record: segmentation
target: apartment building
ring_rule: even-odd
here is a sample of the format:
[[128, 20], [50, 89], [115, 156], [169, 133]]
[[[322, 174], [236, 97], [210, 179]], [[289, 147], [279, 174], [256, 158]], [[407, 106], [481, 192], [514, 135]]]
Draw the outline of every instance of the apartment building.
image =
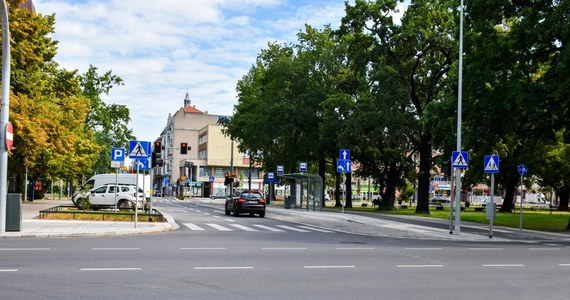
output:
[[221, 195], [226, 193], [226, 187], [224, 181], [226, 173], [236, 175], [235, 180], [240, 182], [240, 186], [249, 187], [249, 181], [244, 185], [244, 177], [247, 181], [251, 172], [251, 189], [261, 189], [263, 177], [258, 167], [254, 167], [249, 171], [249, 158], [247, 154], [240, 153], [237, 144], [232, 142], [229, 137], [222, 134], [222, 127], [218, 123], [223, 116], [209, 114], [198, 109], [192, 103], [187, 92], [183, 106], [173, 115], [168, 116], [166, 126], [156, 141], [160, 141], [163, 147], [159, 156], [164, 162], [162, 166], [157, 166], [154, 170], [154, 182], [155, 190], [160, 191], [165, 195], [171, 196], [183, 192], [188, 196], [197, 197], [208, 197], [212, 195]]

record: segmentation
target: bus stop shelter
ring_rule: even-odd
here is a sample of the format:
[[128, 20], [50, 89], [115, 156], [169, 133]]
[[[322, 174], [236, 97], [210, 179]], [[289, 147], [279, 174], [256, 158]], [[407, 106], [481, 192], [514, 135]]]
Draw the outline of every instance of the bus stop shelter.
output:
[[284, 208], [288, 209], [293, 208], [311, 210], [322, 210], [322, 203], [324, 198], [323, 191], [323, 181], [320, 175], [303, 173], [291, 173], [289, 174], [280, 174], [278, 176], [287, 180], [287, 183], [290, 187], [290, 195], [285, 197]]

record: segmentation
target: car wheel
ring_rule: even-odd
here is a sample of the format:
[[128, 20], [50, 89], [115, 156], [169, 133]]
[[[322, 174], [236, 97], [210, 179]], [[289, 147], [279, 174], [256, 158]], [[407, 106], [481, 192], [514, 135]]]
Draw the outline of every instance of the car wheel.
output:
[[250, 216], [254, 216], [254, 213], [249, 213]]
[[235, 217], [239, 216], [239, 211], [238, 213], [237, 207], [234, 207], [233, 212], [234, 216], [237, 216]]
[[260, 214], [259, 212], [259, 217], [261, 217], [261, 218], [265, 217], [265, 212], [261, 212]]
[[118, 209], [122, 210], [126, 210], [131, 208], [130, 201], [126, 200], [120, 200], [117, 205]]

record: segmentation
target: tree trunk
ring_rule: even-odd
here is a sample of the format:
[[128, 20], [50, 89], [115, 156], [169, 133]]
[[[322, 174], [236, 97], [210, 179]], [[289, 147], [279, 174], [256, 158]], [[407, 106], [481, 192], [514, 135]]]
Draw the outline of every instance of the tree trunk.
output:
[[418, 199], [415, 214], [429, 214], [429, 195], [430, 179], [431, 175], [430, 173], [432, 162], [432, 147], [431, 142], [432, 136], [428, 133], [421, 135], [420, 154], [420, 159], [418, 179]]
[[514, 198], [517, 184], [516, 181], [510, 180], [510, 181], [506, 186], [505, 195], [503, 203], [501, 207], [500, 212], [511, 212], [514, 207]]
[[325, 207], [325, 187], [326, 181], [325, 183], [326, 173], [326, 162], [324, 158], [323, 158], [319, 160], [319, 175], [322, 179], [321, 194], [322, 196], [321, 207]]
[[568, 211], [569, 209], [570, 187], [569, 183], [557, 189], [556, 190], [559, 197], [559, 201], [558, 208], [559, 211]]
[[398, 168], [393, 164], [388, 167], [386, 174], [386, 188], [385, 197], [382, 198], [381, 204], [383, 209], [388, 210], [392, 209], [394, 207], [395, 197], [396, 185], [398, 173]]

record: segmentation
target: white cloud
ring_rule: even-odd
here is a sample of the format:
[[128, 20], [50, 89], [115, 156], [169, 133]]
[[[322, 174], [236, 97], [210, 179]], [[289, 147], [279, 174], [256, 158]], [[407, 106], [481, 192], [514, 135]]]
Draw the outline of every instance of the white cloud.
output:
[[59, 41], [59, 50], [55, 60], [66, 69], [77, 69], [83, 74], [92, 63], [102, 73], [109, 70], [124, 80], [125, 85], [112, 88], [110, 95], [104, 97], [105, 102], [123, 104], [129, 106], [132, 120], [129, 124], [139, 140], [154, 140], [164, 128], [168, 114], [173, 114], [181, 107], [187, 89], [194, 105], [201, 110], [216, 114], [231, 115], [236, 101], [236, 84], [254, 63], [257, 55], [270, 42], [296, 42], [296, 35], [307, 23], [317, 28], [329, 23], [337, 27], [344, 13], [344, 0], [162, 0], [34, 0], [36, 10], [44, 15], [56, 13], [56, 26], [53, 38]]

